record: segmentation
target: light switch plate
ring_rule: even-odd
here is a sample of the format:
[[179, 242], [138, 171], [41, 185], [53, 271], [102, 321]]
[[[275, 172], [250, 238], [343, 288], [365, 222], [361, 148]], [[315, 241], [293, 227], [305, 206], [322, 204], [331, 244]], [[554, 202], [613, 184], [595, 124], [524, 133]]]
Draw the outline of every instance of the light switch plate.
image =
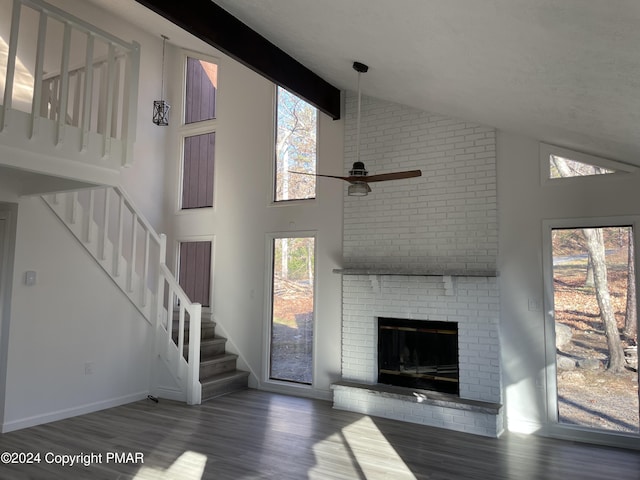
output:
[[36, 284], [37, 277], [35, 271], [27, 271], [25, 274], [25, 284], [28, 286], [32, 286]]

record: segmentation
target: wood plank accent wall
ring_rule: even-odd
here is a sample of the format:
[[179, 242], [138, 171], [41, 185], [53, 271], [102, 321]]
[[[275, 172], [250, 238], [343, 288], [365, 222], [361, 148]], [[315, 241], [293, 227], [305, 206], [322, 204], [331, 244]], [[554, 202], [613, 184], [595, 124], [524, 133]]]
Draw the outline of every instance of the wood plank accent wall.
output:
[[217, 118], [216, 117], [217, 65], [199, 59], [187, 57], [186, 86], [185, 123], [188, 124]]
[[215, 132], [188, 137], [184, 138], [183, 180], [182, 191], [182, 208], [187, 209], [209, 207], [213, 207], [213, 183], [215, 148]]
[[210, 306], [210, 288], [211, 266], [211, 241], [196, 241], [194, 242], [180, 242], [180, 250], [179, 283], [191, 301], [199, 303], [204, 307]]

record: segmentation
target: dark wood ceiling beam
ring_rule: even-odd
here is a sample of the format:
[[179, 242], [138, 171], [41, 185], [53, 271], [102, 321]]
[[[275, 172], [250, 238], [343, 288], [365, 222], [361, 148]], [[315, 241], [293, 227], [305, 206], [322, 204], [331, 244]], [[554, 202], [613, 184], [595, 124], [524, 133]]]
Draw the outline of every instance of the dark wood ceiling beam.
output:
[[136, 1], [268, 79], [296, 94], [334, 119], [340, 119], [340, 91], [243, 23], [210, 0], [136, 0]]

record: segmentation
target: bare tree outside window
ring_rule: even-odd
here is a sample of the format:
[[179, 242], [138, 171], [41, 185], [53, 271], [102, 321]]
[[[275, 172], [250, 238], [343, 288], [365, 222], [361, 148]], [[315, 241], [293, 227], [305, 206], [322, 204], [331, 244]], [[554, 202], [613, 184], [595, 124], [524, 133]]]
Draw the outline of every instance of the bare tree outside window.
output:
[[275, 201], [297, 200], [315, 198], [316, 177], [312, 176], [293, 174], [289, 171], [298, 171], [312, 174], [316, 173], [317, 147], [317, 109], [298, 97], [278, 86], [277, 91], [277, 117], [276, 148]]
[[[637, 353], [637, 325], [633, 244], [633, 228], [629, 225], [558, 229], [552, 229], [553, 277], [556, 360], [556, 395], [557, 419], [558, 423], [610, 431], [639, 433], [640, 429], [640, 410], [638, 394]], [[585, 165], [572, 165], [568, 159], [552, 156], [551, 162], [556, 172], [562, 177], [576, 176], [576, 168], [585, 174], [598, 175], [600, 167]]]
[[595, 175], [610, 174], [615, 173], [615, 170], [605, 168], [569, 159], [554, 155], [550, 155], [550, 179], [589, 176]]

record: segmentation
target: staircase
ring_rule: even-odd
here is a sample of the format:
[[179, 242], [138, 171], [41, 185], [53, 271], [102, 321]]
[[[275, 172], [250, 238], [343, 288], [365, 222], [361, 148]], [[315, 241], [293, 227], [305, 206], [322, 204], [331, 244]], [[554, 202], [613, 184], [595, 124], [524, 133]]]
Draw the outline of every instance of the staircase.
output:
[[[102, 187], [93, 189], [44, 196], [43, 200], [105, 272], [151, 325], [155, 327], [155, 354], [162, 361], [177, 384], [179, 391], [168, 398], [185, 400], [188, 404], [199, 404], [205, 400], [247, 387], [249, 372], [236, 370], [237, 355], [226, 353], [226, 339], [216, 336], [211, 312], [190, 301], [166, 264], [166, 236], [157, 234], [136, 208], [124, 191], [116, 187]], [[150, 391], [158, 397], [157, 386], [151, 385]]]
[[[200, 342], [200, 358], [199, 379], [201, 386], [201, 400], [205, 401], [229, 393], [247, 388], [249, 372], [236, 369], [237, 355], [226, 352], [226, 339], [215, 334], [216, 323], [211, 319], [211, 313], [203, 308], [202, 315]], [[188, 354], [189, 326], [186, 322], [185, 327], [186, 334], [185, 338], [184, 355]], [[177, 343], [178, 333], [177, 328], [175, 328], [172, 336]]]

